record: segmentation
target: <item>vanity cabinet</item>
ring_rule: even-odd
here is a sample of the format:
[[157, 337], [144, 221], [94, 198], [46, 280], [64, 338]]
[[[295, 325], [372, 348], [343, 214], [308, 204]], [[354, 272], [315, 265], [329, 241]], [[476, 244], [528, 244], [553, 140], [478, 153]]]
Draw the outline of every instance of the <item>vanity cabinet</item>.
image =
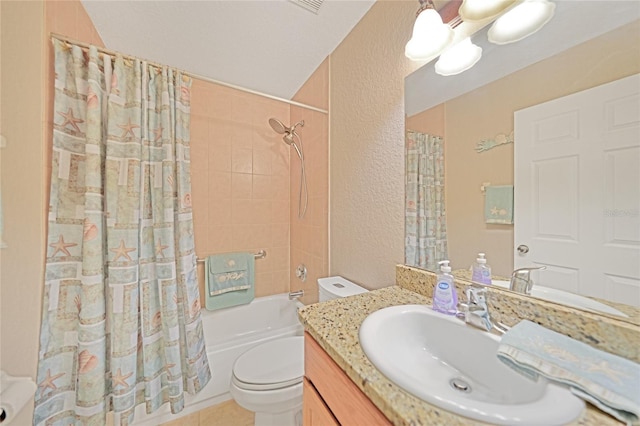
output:
[[387, 418], [351, 380], [312, 337], [305, 331], [305, 375], [303, 399], [303, 414], [304, 426], [362, 425], [373, 426], [392, 425]]
[[320, 395], [308, 379], [304, 377], [303, 388], [303, 426], [338, 426], [340, 425], [333, 415], [331, 411], [327, 406]]

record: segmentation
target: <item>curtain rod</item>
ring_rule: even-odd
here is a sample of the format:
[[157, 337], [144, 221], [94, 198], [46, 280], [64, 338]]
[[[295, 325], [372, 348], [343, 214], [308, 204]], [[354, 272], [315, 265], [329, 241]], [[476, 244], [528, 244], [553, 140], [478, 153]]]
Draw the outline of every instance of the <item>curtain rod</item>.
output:
[[[183, 70], [178, 70], [192, 78], [220, 85], [237, 90], [267, 98], [303, 108], [326, 114], [328, 114], [327, 110], [302, 103], [271, 95], [257, 91], [232, 84], [220, 81], [207, 77], [199, 75]], [[95, 46], [101, 53], [114, 56], [120, 55], [128, 59], [134, 59], [143, 60], [150, 64], [160, 67], [168, 66], [166, 64], [162, 64], [152, 61], [150, 61], [98, 46]], [[88, 50], [90, 44], [73, 39], [69, 37], [51, 32], [50, 37], [61, 41], [77, 45]]]

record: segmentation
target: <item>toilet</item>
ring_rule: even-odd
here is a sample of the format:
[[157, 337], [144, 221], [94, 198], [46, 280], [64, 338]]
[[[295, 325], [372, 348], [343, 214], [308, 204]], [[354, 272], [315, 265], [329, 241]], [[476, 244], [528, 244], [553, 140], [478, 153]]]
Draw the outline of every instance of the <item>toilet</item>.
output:
[[[255, 426], [302, 426], [302, 384], [304, 373], [304, 336], [291, 336], [270, 341], [253, 347], [238, 357], [234, 364], [230, 387], [230, 392], [235, 401], [242, 407], [255, 413]], [[366, 292], [367, 290], [340, 276], [318, 279], [319, 301], [341, 298]]]

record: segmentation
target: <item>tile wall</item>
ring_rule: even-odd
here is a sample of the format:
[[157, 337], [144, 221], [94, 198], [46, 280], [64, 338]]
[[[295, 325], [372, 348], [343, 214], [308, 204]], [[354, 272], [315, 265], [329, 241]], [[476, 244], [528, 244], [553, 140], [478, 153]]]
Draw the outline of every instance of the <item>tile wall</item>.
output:
[[[196, 251], [199, 257], [228, 252], [266, 250], [267, 256], [256, 261], [256, 297], [289, 291], [289, 239], [290, 215], [289, 175], [290, 149], [282, 140], [282, 136], [273, 131], [267, 122], [272, 116], [288, 125], [290, 110], [288, 104], [204, 81], [194, 79], [192, 90], [191, 121], [191, 171]], [[203, 290], [204, 268], [201, 264], [199, 271]]]
[[[226, 252], [266, 250], [267, 256], [256, 261], [256, 297], [305, 289], [304, 304], [317, 301], [317, 278], [328, 274], [328, 118], [326, 114], [200, 80], [194, 80], [192, 88], [191, 123], [192, 185], [196, 250], [199, 257]], [[282, 141], [282, 136], [273, 131], [268, 123], [269, 118], [276, 118], [288, 126], [304, 119], [305, 125], [297, 129], [303, 144], [309, 194], [308, 211], [303, 219], [298, 219], [298, 200], [301, 166], [295, 150]], [[326, 60], [300, 89], [293, 100], [322, 108], [328, 105], [328, 60]], [[303, 263], [309, 272], [306, 281], [302, 282], [295, 275], [296, 265]], [[203, 278], [204, 268], [200, 265], [199, 276]]]

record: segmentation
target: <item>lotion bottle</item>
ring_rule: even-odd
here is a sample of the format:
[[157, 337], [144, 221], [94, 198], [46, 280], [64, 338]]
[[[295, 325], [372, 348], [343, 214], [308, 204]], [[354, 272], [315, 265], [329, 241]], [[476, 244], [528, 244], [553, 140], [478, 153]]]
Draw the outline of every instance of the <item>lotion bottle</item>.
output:
[[475, 263], [472, 267], [472, 281], [479, 283], [488, 285], [492, 284], [491, 273], [491, 269], [487, 262], [486, 258], [484, 253], [479, 253]]
[[452, 274], [450, 274], [451, 270], [448, 260], [444, 260], [438, 263], [441, 267], [441, 271], [437, 276], [437, 281], [433, 297], [433, 310], [450, 315], [455, 315], [457, 311], [457, 295]]

